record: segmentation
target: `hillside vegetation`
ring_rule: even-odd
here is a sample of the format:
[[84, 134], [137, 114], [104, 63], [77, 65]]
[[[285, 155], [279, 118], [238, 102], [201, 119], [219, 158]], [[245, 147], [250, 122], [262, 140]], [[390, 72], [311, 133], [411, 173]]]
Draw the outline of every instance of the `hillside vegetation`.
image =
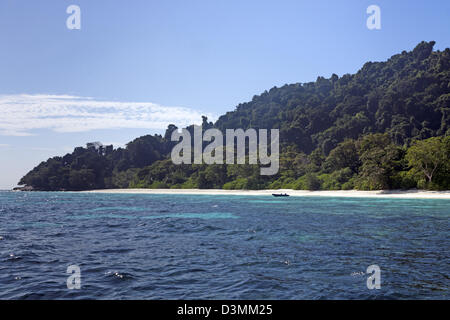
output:
[[127, 144], [126, 148], [98, 150], [79, 147], [63, 157], [54, 157], [40, 164], [21, 179], [20, 184], [31, 186], [36, 190], [82, 190], [104, 188], [214, 188], [237, 189], [287, 188], [300, 189], [360, 189], [367, 190], [407, 188], [450, 189], [450, 81], [450, 49], [433, 51], [434, 42], [422, 42], [412, 51], [395, 55], [385, 62], [367, 62], [356, 74], [339, 77], [334, 74], [328, 79], [319, 76], [315, 82], [286, 85], [280, 88], [274, 87], [222, 116], [213, 124], [203, 117], [203, 129], [215, 127], [221, 130], [243, 128], [280, 129], [281, 152], [279, 173], [274, 176], [261, 176], [258, 165], [174, 165], [170, 159], [170, 152], [175, 143], [170, 141], [171, 132], [178, 127], [170, 124], [164, 136], [149, 135], [138, 138]]

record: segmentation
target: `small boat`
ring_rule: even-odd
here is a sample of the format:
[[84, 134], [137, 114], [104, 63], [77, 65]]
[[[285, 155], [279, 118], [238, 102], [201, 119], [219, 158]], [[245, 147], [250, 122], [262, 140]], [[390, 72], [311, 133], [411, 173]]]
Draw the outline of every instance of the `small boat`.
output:
[[282, 193], [278, 194], [271, 194], [275, 197], [288, 197], [290, 196], [286, 193], [282, 194]]

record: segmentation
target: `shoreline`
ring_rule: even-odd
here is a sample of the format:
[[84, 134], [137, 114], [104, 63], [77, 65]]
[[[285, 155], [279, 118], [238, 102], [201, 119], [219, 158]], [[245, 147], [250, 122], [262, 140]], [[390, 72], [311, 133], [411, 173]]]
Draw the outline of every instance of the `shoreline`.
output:
[[285, 193], [295, 197], [341, 197], [364, 198], [382, 198], [415, 199], [446, 199], [450, 200], [450, 191], [437, 191], [415, 190], [388, 190], [370, 191], [348, 190], [331, 190], [319, 191], [297, 190], [288, 189], [268, 190], [233, 190], [211, 189], [104, 189], [100, 190], [80, 191], [82, 193], [94, 193], [117, 194], [173, 194], [196, 195], [227, 195], [250, 196], [269, 196], [273, 193]]

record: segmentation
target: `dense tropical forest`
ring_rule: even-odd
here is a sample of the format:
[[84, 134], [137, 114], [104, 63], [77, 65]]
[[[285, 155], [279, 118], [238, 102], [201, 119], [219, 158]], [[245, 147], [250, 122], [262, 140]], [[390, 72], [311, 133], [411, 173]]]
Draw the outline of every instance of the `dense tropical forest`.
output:
[[429, 189], [450, 189], [450, 49], [433, 51], [434, 42], [420, 42], [413, 51], [395, 55], [385, 62], [367, 62], [356, 74], [339, 77], [334, 74], [328, 79], [319, 76], [315, 82], [274, 87], [222, 116], [214, 124], [203, 116], [203, 129], [216, 128], [221, 130], [243, 128], [280, 129], [280, 170], [276, 176], [260, 176], [259, 165], [205, 165], [174, 165], [170, 158], [171, 149], [177, 143], [170, 141], [171, 133], [178, 128], [171, 124], [164, 135], [149, 135], [138, 138], [121, 148], [88, 146], [75, 148], [74, 152], [61, 157], [54, 157], [40, 164], [21, 179], [20, 183], [36, 190], [81, 190], [105, 188], [186, 188], [269, 189], [285, 188], [319, 190], [359, 189], [364, 190], [424, 188]]

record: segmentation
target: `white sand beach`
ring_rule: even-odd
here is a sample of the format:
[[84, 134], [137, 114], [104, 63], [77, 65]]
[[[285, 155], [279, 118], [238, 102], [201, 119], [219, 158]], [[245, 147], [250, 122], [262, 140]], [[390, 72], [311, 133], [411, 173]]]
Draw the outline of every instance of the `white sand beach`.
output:
[[103, 190], [82, 191], [85, 193], [103, 193], [126, 194], [180, 194], [203, 195], [239, 195], [247, 196], [270, 195], [274, 193], [286, 193], [291, 196], [296, 196], [300, 197], [311, 196], [338, 197], [351, 197], [374, 198], [388, 198], [411, 199], [450, 199], [450, 191], [437, 191], [415, 190], [392, 190], [370, 191], [349, 190], [327, 191], [318, 191], [296, 190], [287, 189], [273, 190], [233, 190], [211, 189], [107, 189]]

